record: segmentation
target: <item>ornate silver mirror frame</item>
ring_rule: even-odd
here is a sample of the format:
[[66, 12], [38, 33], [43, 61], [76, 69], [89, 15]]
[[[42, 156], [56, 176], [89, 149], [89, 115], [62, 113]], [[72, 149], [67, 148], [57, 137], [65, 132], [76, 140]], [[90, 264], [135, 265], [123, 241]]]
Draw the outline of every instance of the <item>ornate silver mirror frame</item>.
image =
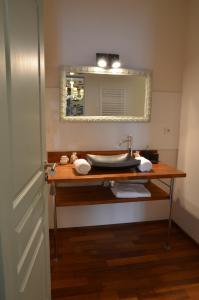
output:
[[[98, 67], [90, 66], [79, 66], [75, 67], [71, 66], [66, 66], [61, 69], [61, 75], [60, 98], [60, 114], [61, 120], [72, 122], [149, 122], [151, 115], [152, 93], [152, 77], [150, 71], [137, 70], [131, 69], [103, 69]], [[71, 73], [80, 74], [92, 74], [117, 75], [132, 75], [143, 76], [145, 79], [145, 97], [144, 112], [142, 116], [83, 116], [66, 116], [66, 76]]]

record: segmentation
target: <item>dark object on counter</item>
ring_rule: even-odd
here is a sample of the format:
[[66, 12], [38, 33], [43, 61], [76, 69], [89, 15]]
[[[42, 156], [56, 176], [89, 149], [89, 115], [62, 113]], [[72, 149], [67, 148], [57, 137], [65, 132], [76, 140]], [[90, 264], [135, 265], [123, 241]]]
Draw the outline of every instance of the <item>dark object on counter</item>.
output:
[[128, 153], [124, 153], [126, 154], [112, 155], [99, 155], [87, 154], [86, 157], [87, 161], [89, 162], [92, 167], [105, 168], [109, 168], [113, 169], [118, 168], [126, 168], [138, 166], [140, 164], [140, 160], [130, 157]]
[[156, 164], [159, 162], [159, 155], [157, 150], [141, 150], [139, 151], [140, 155], [141, 156], [142, 156], [151, 161], [151, 163]]

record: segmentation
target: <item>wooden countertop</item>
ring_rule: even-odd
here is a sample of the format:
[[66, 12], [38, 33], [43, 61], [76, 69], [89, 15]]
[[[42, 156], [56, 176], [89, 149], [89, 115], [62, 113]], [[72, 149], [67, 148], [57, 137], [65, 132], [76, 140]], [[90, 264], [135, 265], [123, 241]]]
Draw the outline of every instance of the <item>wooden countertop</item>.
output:
[[75, 171], [74, 166], [70, 164], [66, 165], [58, 165], [56, 168], [56, 174], [53, 176], [48, 176], [48, 183], [55, 182], [86, 182], [90, 181], [94, 182], [97, 181], [112, 180], [133, 179], [148, 179], [167, 178], [171, 178], [186, 177], [186, 173], [176, 169], [176, 168], [163, 163], [159, 163], [157, 164], [153, 164], [153, 169], [149, 172], [138, 172], [134, 170], [112, 170], [98, 169], [100, 170], [94, 169], [91, 170], [88, 175], [80, 175]]

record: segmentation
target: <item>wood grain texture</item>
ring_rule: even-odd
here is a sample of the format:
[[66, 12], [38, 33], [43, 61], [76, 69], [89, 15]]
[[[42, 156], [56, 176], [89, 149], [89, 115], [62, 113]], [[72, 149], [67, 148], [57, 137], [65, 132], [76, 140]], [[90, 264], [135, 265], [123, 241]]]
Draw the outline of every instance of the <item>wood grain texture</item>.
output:
[[70, 187], [56, 187], [56, 206], [60, 207], [64, 206], [83, 205], [105, 204], [114, 203], [133, 202], [144, 201], [167, 200], [169, 197], [168, 193], [167, 193], [161, 189], [156, 185], [150, 182], [145, 184], [145, 186], [151, 193], [151, 197], [139, 198], [116, 198], [109, 187], [97, 186]]
[[90, 181], [91, 182], [109, 180], [135, 179], [150, 179], [167, 178], [171, 178], [184, 177], [187, 175], [183, 172], [178, 170], [174, 167], [161, 163], [153, 164], [152, 170], [149, 172], [138, 172], [135, 170], [118, 170], [92, 169], [88, 175], [81, 175], [77, 174], [73, 165], [72, 164], [62, 165], [58, 165], [56, 168], [56, 174], [53, 176], [48, 175], [48, 181], [49, 183], [53, 181], [56, 182], [86, 182]]
[[[60, 257], [57, 263], [51, 259], [52, 283], [52, 299], [55, 300], [123, 300], [150, 300], [154, 299], [178, 300], [191, 299], [195, 300], [199, 299], [199, 247], [183, 232], [178, 227], [174, 225], [172, 235], [172, 250], [166, 251], [163, 247], [167, 231], [167, 222], [163, 221], [152, 222], [114, 225], [68, 229], [64, 229], [58, 230], [58, 244], [60, 251]], [[51, 254], [53, 258], [53, 247], [52, 238], [51, 243]]]

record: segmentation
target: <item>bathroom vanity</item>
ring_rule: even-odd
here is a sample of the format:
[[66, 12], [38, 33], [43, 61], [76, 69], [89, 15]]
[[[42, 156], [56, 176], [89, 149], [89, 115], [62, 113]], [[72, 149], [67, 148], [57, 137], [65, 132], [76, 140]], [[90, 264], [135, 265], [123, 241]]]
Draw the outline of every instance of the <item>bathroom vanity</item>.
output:
[[[143, 173], [135, 170], [124, 169], [116, 170], [94, 169], [91, 170], [88, 175], [78, 175], [75, 170], [73, 164], [61, 165], [57, 165], [55, 175], [53, 176], [48, 175], [47, 181], [51, 186], [50, 193], [53, 198], [54, 206], [54, 232], [55, 254], [57, 258], [57, 207], [84, 205], [106, 204], [117, 203], [144, 201], [169, 200], [170, 206], [170, 212], [168, 218], [168, 235], [166, 243], [167, 250], [170, 248], [170, 234], [172, 219], [173, 197], [173, 193], [174, 179], [187, 176], [184, 172], [177, 170], [176, 168], [163, 163], [153, 164], [152, 171]], [[140, 179], [147, 179], [147, 181], [144, 185], [151, 192], [151, 197], [143, 198], [116, 198], [113, 194], [108, 183], [111, 181], [132, 180], [137, 180]], [[48, 153], [48, 162], [58, 162], [62, 152], [52, 152]], [[165, 185], [169, 191], [166, 191], [160, 187], [157, 183], [152, 182], [153, 179], [160, 181], [161, 185]], [[94, 151], [95, 154], [113, 154], [113, 151]], [[60, 186], [60, 183], [74, 183], [78, 186]], [[87, 152], [81, 152], [79, 157], [85, 157]], [[82, 183], [93, 183], [91, 185], [81, 186]], [[168, 179], [170, 180], [165, 182], [164, 179]], [[96, 182], [98, 185], [92, 185]], [[118, 152], [115, 150], [114, 154]]]

